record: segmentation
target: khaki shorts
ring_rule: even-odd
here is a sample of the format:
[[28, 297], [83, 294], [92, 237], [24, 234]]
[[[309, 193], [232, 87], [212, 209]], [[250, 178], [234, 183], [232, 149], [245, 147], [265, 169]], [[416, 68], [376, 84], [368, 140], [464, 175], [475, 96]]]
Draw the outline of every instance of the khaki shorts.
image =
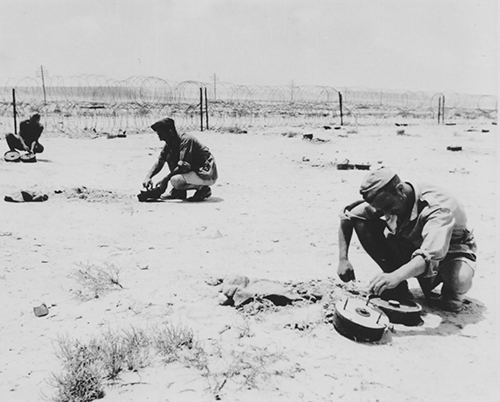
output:
[[212, 186], [215, 182], [217, 180], [211, 179], [204, 179], [199, 176], [196, 172], [192, 171], [190, 172], [173, 176], [172, 179], [177, 176], [182, 176], [182, 177], [188, 185], [199, 186]]

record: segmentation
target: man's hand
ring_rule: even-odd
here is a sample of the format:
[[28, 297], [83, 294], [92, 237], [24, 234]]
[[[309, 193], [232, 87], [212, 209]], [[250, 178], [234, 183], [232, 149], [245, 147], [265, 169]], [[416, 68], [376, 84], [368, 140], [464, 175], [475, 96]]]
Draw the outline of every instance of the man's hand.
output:
[[337, 272], [341, 280], [345, 282], [348, 282], [352, 280], [355, 280], [355, 276], [353, 267], [349, 260], [345, 259], [343, 259], [339, 261], [338, 269]]
[[394, 272], [390, 273], [382, 273], [377, 275], [370, 281], [369, 288], [369, 292], [378, 296], [384, 291], [388, 289], [392, 289], [396, 287], [401, 282]]
[[150, 178], [146, 178], [148, 179], [145, 179], [143, 183], [142, 182], [143, 187], [147, 190], [151, 190], [153, 187], [153, 183], [151, 179]]

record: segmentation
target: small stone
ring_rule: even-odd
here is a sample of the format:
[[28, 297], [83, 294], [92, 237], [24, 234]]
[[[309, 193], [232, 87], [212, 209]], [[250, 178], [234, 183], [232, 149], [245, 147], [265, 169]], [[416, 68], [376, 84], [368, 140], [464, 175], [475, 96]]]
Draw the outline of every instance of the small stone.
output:
[[39, 306], [33, 307], [33, 309], [35, 316], [40, 317], [42, 317], [48, 315], [49, 311], [45, 303], [44, 303]]

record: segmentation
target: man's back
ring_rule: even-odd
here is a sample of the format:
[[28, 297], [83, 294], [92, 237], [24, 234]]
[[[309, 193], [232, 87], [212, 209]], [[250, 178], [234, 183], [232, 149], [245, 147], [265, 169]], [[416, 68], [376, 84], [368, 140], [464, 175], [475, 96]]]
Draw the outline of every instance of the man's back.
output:
[[31, 119], [27, 119], [20, 123], [20, 130], [19, 134], [23, 139], [28, 146], [33, 142], [38, 140], [43, 130], [43, 126], [38, 122], [32, 121]]

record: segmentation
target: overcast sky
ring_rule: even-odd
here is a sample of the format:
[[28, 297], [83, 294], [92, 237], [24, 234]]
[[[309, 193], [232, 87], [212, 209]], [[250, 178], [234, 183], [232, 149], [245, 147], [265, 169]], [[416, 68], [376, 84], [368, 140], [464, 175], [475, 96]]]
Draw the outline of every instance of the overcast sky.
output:
[[2, 0], [0, 19], [0, 85], [11, 77], [34, 76], [42, 63], [51, 75], [103, 74], [112, 78], [124, 78], [135, 75], [151, 75], [174, 81], [187, 80], [209, 81], [215, 72], [220, 80], [238, 83], [287, 85], [293, 80], [297, 85], [308, 84], [396, 89], [453, 91], [471, 93], [497, 93], [497, 5], [495, 0], [169, 0]]

